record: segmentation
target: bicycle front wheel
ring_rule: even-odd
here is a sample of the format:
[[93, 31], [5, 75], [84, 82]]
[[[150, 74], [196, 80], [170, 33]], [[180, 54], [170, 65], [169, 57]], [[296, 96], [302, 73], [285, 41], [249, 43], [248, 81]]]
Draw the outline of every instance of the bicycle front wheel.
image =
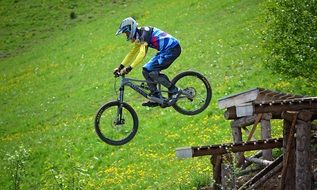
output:
[[187, 115], [195, 115], [200, 113], [205, 110], [208, 106], [211, 100], [212, 96], [212, 90], [210, 85], [207, 79], [201, 74], [197, 72], [193, 71], [186, 71], [177, 75], [172, 81], [172, 83], [176, 85], [178, 88], [182, 89], [182, 94], [175, 104], [173, 106], [174, 109], [180, 113]]
[[113, 101], [103, 105], [98, 111], [95, 118], [95, 130], [100, 139], [108, 144], [113, 145], [121, 145], [125, 144], [131, 140], [136, 134], [138, 127], [138, 118], [136, 113], [132, 107], [128, 104], [124, 102], [122, 104], [118, 101]]

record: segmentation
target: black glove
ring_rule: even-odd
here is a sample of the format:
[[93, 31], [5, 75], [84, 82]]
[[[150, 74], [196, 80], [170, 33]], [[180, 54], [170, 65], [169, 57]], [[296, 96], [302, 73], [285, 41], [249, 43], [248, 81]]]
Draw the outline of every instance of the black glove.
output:
[[122, 73], [124, 75], [129, 73], [132, 69], [132, 68], [133, 67], [129, 66], [125, 68], [121, 71], [121, 75]]
[[116, 68], [114, 69], [113, 73], [116, 77], [117, 76], [121, 73], [120, 72], [124, 67], [125, 66], [121, 64]]

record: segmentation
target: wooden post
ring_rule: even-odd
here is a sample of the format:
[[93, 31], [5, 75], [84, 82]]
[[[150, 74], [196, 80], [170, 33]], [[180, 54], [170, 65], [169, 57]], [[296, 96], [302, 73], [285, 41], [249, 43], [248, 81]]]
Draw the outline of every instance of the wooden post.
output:
[[302, 120], [298, 120], [297, 122], [296, 129], [296, 189], [306, 189], [308, 190], [312, 188], [312, 183], [311, 162], [311, 154], [310, 150], [311, 138], [310, 124], [308, 122], [310, 121], [312, 114], [309, 112], [301, 112], [302, 116], [304, 116], [299, 119], [304, 119], [304, 121]]
[[[234, 126], [234, 122], [231, 122], [231, 126], [233, 139], [234, 143], [241, 143], [242, 141], [242, 134], [241, 129], [240, 127], [236, 127]], [[243, 165], [245, 160], [244, 154], [243, 152], [240, 152], [236, 153], [237, 166], [239, 167]]]
[[213, 177], [214, 181], [213, 188], [215, 190], [220, 190], [221, 188], [221, 172], [222, 156], [220, 155], [213, 155], [211, 158], [211, 162], [213, 166]]
[[[271, 125], [270, 121], [272, 117], [272, 114], [268, 113], [264, 113], [262, 117], [261, 124], [261, 131], [262, 139], [270, 139], [271, 137]], [[263, 150], [263, 159], [266, 160], [273, 160], [272, 154], [272, 150]]]
[[[291, 125], [296, 116], [296, 113], [284, 112], [282, 115], [283, 119], [284, 117], [283, 124], [283, 154], [285, 155], [283, 158], [283, 166], [281, 184], [281, 189], [293, 189], [295, 186], [295, 157], [295, 138], [290, 138], [290, 135], [294, 136], [294, 132], [291, 134], [291, 127], [296, 127]], [[292, 142], [288, 142], [289, 138]], [[290, 143], [288, 148], [288, 143]]]

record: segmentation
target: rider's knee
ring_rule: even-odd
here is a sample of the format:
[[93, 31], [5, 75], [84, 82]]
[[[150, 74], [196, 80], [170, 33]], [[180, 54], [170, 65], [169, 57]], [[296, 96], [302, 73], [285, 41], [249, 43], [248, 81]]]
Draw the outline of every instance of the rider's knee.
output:
[[158, 81], [159, 77], [159, 71], [151, 71], [150, 73], [149, 71], [149, 75], [154, 81]]
[[143, 68], [143, 69], [142, 73], [145, 78], [148, 79], [150, 78], [149, 72], [150, 73], [146, 68]]

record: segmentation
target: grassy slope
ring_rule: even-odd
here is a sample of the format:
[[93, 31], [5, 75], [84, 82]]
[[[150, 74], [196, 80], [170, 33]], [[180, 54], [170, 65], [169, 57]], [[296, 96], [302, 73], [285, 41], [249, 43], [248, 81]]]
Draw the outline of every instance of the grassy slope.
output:
[[[11, 170], [7, 154], [11, 155], [22, 146], [29, 152], [24, 169], [22, 185], [23, 189], [56, 189], [64, 179], [64, 188], [72, 179], [71, 175], [75, 176], [74, 180], [86, 189], [175, 189], [179, 188], [188, 189], [197, 185], [210, 175], [211, 171], [208, 157], [195, 159], [177, 160], [174, 154], [175, 148], [183, 146], [230, 142], [229, 123], [223, 119], [222, 111], [216, 107], [217, 99], [231, 93], [245, 90], [257, 86], [268, 88], [285, 89], [289, 85], [265, 73], [260, 66], [261, 54], [258, 45], [260, 40], [256, 32], [261, 28], [256, 19], [259, 13], [258, 2], [253, 0], [204, 2], [175, 0], [158, 3], [153, 1], [107, 4], [100, 7], [97, 1], [93, 4], [78, 4], [83, 15], [80, 21], [66, 21], [70, 9], [62, 3], [59, 9], [50, 9], [56, 15], [67, 10], [62, 19], [55, 17], [47, 17], [48, 23], [32, 26], [34, 32], [39, 35], [23, 41], [28, 46], [22, 50], [16, 48], [22, 39], [14, 38], [5, 48], [15, 49], [19, 54], [1, 60], [0, 69], [0, 117], [0, 130], [1, 140], [0, 157], [1, 161], [0, 186], [8, 189], [12, 184], [9, 174]], [[141, 25], [152, 25], [167, 31], [179, 39], [183, 49], [182, 55], [166, 73], [171, 76], [183, 70], [191, 69], [200, 71], [208, 77], [213, 87], [213, 98], [211, 106], [199, 116], [191, 117], [183, 116], [170, 109], [147, 109], [140, 106], [143, 99], [130, 90], [126, 99], [137, 111], [140, 121], [140, 129], [131, 143], [121, 147], [112, 147], [100, 142], [94, 132], [93, 125], [94, 114], [102, 103], [116, 98], [113, 88], [112, 70], [122, 59], [128, 50], [124, 37], [114, 38], [114, 33], [121, 19], [130, 15], [136, 16]], [[31, 1], [27, 1], [24, 14], [37, 16], [32, 9], [27, 7]], [[14, 33], [22, 29], [8, 27], [1, 33], [10, 32]], [[136, 69], [131, 73], [131, 77], [141, 77], [140, 69]], [[46, 30], [55, 21], [59, 27]], [[44, 7], [60, 2], [52, 2], [45, 2]], [[8, 11], [3, 14], [3, 7], [1, 16], [15, 14]], [[92, 19], [86, 19], [90, 15], [97, 15]], [[151, 51], [147, 59], [156, 52]], [[88, 12], [95, 9], [95, 14]], [[26, 16], [23, 20], [30, 20]], [[58, 179], [56, 183], [54, 176]]]

